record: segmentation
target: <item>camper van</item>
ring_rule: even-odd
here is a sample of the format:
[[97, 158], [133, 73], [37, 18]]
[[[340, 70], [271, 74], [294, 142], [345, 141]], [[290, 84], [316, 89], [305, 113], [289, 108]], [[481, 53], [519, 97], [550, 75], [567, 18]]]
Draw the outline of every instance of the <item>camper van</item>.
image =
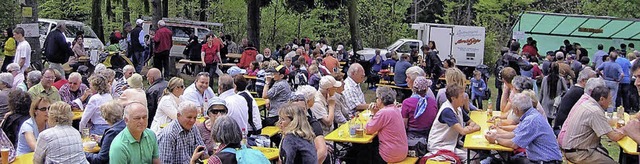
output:
[[78, 32], [84, 32], [84, 50], [98, 49], [102, 49], [105, 45], [100, 40], [93, 30], [88, 26], [81, 22], [66, 20], [47, 19], [43, 18], [39, 18], [38, 23], [40, 36], [39, 40], [42, 49], [47, 36], [50, 32], [56, 28], [58, 22], [63, 21], [66, 23], [66, 30], [64, 34], [66, 37], [66, 41], [69, 43], [73, 42]]

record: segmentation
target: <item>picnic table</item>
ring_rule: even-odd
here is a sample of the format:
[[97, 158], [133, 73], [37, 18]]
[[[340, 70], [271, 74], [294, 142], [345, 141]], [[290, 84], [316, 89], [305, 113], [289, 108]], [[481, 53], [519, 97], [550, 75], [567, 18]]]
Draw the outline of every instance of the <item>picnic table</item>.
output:
[[73, 115], [73, 120], [80, 120], [82, 118], [83, 112], [84, 111], [73, 111], [74, 117]]
[[[628, 136], [625, 136], [625, 137], [618, 141], [617, 142], [620, 147], [620, 151], [619, 156], [620, 163], [627, 163], [626, 160], [627, 162], [626, 156], [623, 154], [636, 155], [640, 155], [640, 153], [638, 151], [638, 144]], [[624, 117], [625, 123], [629, 121], [631, 117], [629, 114], [625, 113], [624, 112]], [[616, 112], [612, 113], [615, 115], [618, 113]]]
[[[354, 143], [363, 144], [371, 143], [377, 134], [378, 133], [370, 135], [369, 135], [365, 133], [362, 137], [351, 137], [349, 133], [349, 125], [350, 124], [346, 123], [341, 125], [333, 131], [332, 132], [325, 136], [325, 140], [329, 141], [340, 142]], [[359, 117], [357, 118], [364, 122], [362, 126], [366, 126], [366, 124], [372, 116], [367, 116], [367, 112], [361, 112]], [[338, 134], [342, 131], [342, 136]]]
[[280, 128], [276, 126], [267, 126], [262, 129], [261, 135], [265, 135], [271, 137], [280, 132]]
[[242, 54], [233, 53], [229, 53], [225, 56], [228, 58], [240, 59], [242, 55]]
[[[484, 136], [490, 125], [487, 122], [489, 119], [487, 115], [487, 111], [471, 111], [469, 114], [470, 118], [478, 125], [481, 127], [481, 130], [467, 135], [465, 137], [463, 147], [467, 149], [467, 163], [470, 163], [471, 159], [470, 154], [470, 150], [494, 150], [500, 152], [511, 152], [514, 150], [511, 148], [502, 146], [497, 144], [493, 144], [486, 140]], [[500, 115], [500, 111], [492, 111], [494, 116]]]

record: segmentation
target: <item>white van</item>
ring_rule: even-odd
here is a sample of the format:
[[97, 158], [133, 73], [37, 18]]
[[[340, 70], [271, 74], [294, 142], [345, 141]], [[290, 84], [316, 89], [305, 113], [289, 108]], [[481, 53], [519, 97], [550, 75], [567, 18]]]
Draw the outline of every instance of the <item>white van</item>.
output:
[[65, 34], [67, 43], [72, 43], [76, 36], [76, 33], [82, 31], [84, 32], [84, 50], [97, 49], [103, 49], [104, 45], [99, 39], [93, 30], [88, 26], [81, 22], [66, 20], [47, 19], [43, 18], [38, 18], [38, 22], [40, 37], [39, 37], [41, 48], [44, 47], [44, 43], [48, 34], [56, 28], [57, 22], [62, 21], [66, 23], [66, 29]]

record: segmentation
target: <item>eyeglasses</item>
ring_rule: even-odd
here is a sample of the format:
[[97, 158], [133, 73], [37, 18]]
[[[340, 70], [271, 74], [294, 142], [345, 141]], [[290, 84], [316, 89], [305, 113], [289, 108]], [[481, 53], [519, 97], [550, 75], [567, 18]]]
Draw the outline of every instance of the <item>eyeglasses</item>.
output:
[[49, 107], [44, 107], [40, 108], [36, 108], [36, 110], [43, 111], [47, 111]]
[[44, 79], [54, 80], [55, 78], [55, 76], [43, 76]]
[[184, 85], [179, 85], [181, 86], [174, 87], [177, 88], [184, 88]]

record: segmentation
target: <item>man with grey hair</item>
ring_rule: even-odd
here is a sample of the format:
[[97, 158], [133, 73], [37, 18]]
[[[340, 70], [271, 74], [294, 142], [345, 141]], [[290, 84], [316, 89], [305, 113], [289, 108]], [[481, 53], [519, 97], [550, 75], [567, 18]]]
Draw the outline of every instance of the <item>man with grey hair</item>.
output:
[[24, 91], [27, 91], [27, 88], [25, 82], [24, 84], [25, 79], [24, 72], [21, 72], [20, 67], [19, 65], [15, 63], [12, 63], [7, 66], [7, 72], [11, 73], [13, 76], [12, 88], [15, 88], [20, 89]]
[[356, 63], [350, 66], [348, 72], [347, 71], [348, 77], [344, 82], [345, 83], [344, 88], [344, 97], [346, 101], [345, 107], [350, 110], [352, 114], [357, 111], [361, 111], [367, 109], [369, 105], [365, 101], [364, 95], [361, 89], [360, 85], [366, 78], [366, 76], [363, 68], [360, 64]]
[[[163, 163], [181, 163], [186, 161], [190, 161], [191, 157], [195, 150], [197, 153], [196, 147], [201, 145], [204, 146], [205, 144], [200, 133], [194, 125], [198, 114], [198, 110], [196, 104], [190, 101], [180, 102], [178, 108], [177, 119], [172, 121], [162, 131], [159, 135], [158, 144], [160, 158]], [[200, 156], [200, 159], [207, 159], [208, 155]], [[208, 152], [205, 149], [204, 152]]]
[[[163, 79], [161, 72], [158, 68], [152, 68], [147, 71], [147, 80], [150, 85], [145, 92], [147, 101], [148, 102], [149, 116], [151, 118], [155, 118], [156, 110], [157, 110], [159, 101], [168, 85], [167, 81]], [[149, 125], [151, 125], [153, 119], [149, 119]]]
[[552, 129], [548, 123], [545, 116], [532, 107], [532, 100], [528, 95], [521, 93], [516, 93], [509, 101], [512, 102], [512, 110], [517, 117], [520, 118], [520, 122], [517, 126], [516, 129], [511, 132], [499, 129], [495, 131], [490, 131], [485, 134], [485, 138], [491, 143], [496, 144], [515, 149], [522, 148], [526, 148], [527, 159], [532, 163], [562, 163], [562, 155]]
[[[8, 105], [9, 101], [8, 95], [11, 90], [12, 90], [13, 77], [14, 76], [9, 73], [0, 73], [0, 116], [3, 116], [8, 112], [9, 112]], [[2, 122], [4, 118], [5, 117], [1, 117], [3, 118], [0, 118], [0, 122]]]
[[67, 62], [70, 56], [74, 55], [70, 45], [66, 40], [66, 38], [64, 34], [66, 30], [66, 21], [58, 21], [57, 24], [56, 29], [48, 33], [45, 41], [43, 47], [44, 51], [44, 55], [49, 63], [49, 68], [52, 68], [62, 73], [65, 71], [62, 67], [62, 64]]
[[164, 76], [168, 78], [172, 70], [169, 64], [169, 56], [171, 48], [173, 44], [172, 39], [172, 35], [173, 35], [172, 31], [167, 28], [164, 20], [160, 20], [157, 24], [158, 24], [159, 28], [154, 35], [151, 35], [155, 44], [153, 52], [154, 53], [153, 60], [154, 68], [164, 71]]
[[63, 101], [70, 105], [73, 110], [84, 110], [84, 108], [87, 104], [90, 97], [93, 93], [86, 85], [82, 83], [82, 77], [78, 72], [74, 72], [69, 75], [68, 82], [62, 86], [59, 91], [62, 101]]
[[58, 91], [53, 85], [55, 78], [55, 70], [51, 68], [45, 70], [40, 81], [41, 82], [36, 85], [35, 85], [28, 90], [29, 94], [34, 98], [37, 96], [46, 97], [50, 99], [52, 103], [57, 101], [61, 101], [60, 95]]
[[19, 64], [20, 68], [20, 72], [23, 73], [25, 72], [28, 67], [29, 69], [31, 58], [31, 48], [30, 44], [26, 41], [24, 36], [25, 32], [23, 28], [22, 27], [18, 27], [13, 30], [15, 41], [18, 42], [16, 49], [15, 57], [13, 63]]
[[127, 42], [129, 42], [128, 51], [128, 57], [132, 58], [132, 61], [135, 67], [136, 72], [141, 72], [144, 65], [145, 60], [143, 52], [147, 47], [146, 43], [144, 38], [146, 34], [142, 27], [144, 20], [140, 19], [137, 19], [135, 28], [134, 28], [128, 33], [127, 38]]
[[249, 112], [247, 101], [241, 96], [235, 93], [235, 86], [233, 78], [229, 75], [225, 74], [219, 77], [219, 84], [218, 88], [220, 93], [219, 98], [223, 99], [225, 100], [228, 111], [227, 115], [232, 118], [236, 121], [240, 129], [244, 129], [247, 134], [248, 132], [248, 110]]
[[590, 69], [583, 69], [579, 74], [577, 79], [577, 83], [569, 89], [561, 99], [556, 115], [556, 119], [553, 125], [554, 131], [559, 132], [562, 125], [565, 121], [569, 113], [574, 105], [578, 100], [584, 93], [584, 88], [588, 80], [592, 78], [596, 78], [596, 72]]
[[39, 83], [42, 77], [42, 73], [40, 71], [36, 70], [34, 71], [32, 71], [27, 74], [27, 79], [26, 83], [27, 85], [27, 90], [25, 90], [25, 92], [28, 91], [28, 88], [30, 88]]
[[[131, 102], [125, 106], [123, 119], [126, 124], [125, 129], [113, 139], [109, 152], [109, 159], [110, 163], [147, 163], [160, 164], [158, 145], [157, 138], [153, 131], [147, 128], [148, 111], [146, 105], [139, 102]], [[192, 121], [196, 121], [194, 117]]]
[[[573, 163], [616, 163], [609, 155], [606, 149], [600, 143], [601, 138], [604, 134], [613, 141], [617, 141], [626, 136], [618, 129], [613, 129], [609, 124], [607, 118], [604, 113], [605, 109], [612, 103], [612, 96], [608, 87], [602, 86], [598, 86], [582, 96], [574, 106], [574, 110], [570, 112], [558, 136], [558, 140], [567, 160]], [[587, 81], [587, 89], [592, 88]]]
[[122, 70], [123, 71], [123, 75], [122, 78], [118, 79], [116, 79], [114, 83], [112, 83], [111, 91], [112, 97], [116, 98], [121, 96], [120, 95], [128, 88], [127, 81], [127, 79], [131, 77], [134, 73], [136, 73], [135, 67], [131, 65], [125, 65]]

